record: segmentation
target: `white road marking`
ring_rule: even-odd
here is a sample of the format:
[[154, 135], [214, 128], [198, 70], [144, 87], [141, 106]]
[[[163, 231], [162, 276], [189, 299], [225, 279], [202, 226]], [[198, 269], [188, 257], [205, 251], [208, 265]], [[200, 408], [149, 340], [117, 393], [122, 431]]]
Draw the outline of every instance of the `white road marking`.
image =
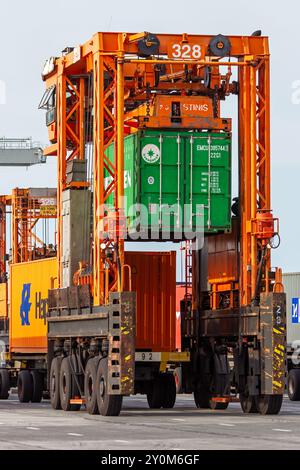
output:
[[221, 426], [234, 427], [235, 425], [234, 424], [224, 423], [217, 423]]
[[172, 418], [173, 421], [178, 421], [182, 422], [187, 421], [185, 419], [177, 418]]
[[31, 430], [40, 430], [40, 428], [36, 427], [26, 427], [26, 429]]
[[74, 433], [67, 433], [69, 436], [82, 437], [83, 435], [84, 434]]
[[126, 444], [131, 442], [127, 440], [114, 440], [114, 442], [121, 443], [126, 443]]
[[291, 430], [289, 429], [285, 429], [276, 428], [272, 429], [273, 431], [284, 432], [291, 432]]

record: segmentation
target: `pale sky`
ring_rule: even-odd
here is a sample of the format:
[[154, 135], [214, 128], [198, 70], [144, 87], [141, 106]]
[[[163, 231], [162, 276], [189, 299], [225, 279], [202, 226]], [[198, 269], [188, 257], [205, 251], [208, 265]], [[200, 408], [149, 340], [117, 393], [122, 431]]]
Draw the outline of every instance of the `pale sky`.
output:
[[[272, 266], [282, 266], [284, 271], [300, 271], [300, 218], [298, 212], [300, 206], [297, 194], [300, 176], [300, 162], [297, 138], [300, 133], [300, 104], [293, 104], [292, 95], [300, 77], [299, 56], [299, 2], [292, 0], [285, 2], [266, 0], [239, 1], [234, 0], [207, 2], [192, 0], [154, 0], [150, 2], [113, 0], [108, 1], [94, 0], [54, 0], [47, 2], [40, 0], [13, 0], [1, 2], [1, 22], [0, 33], [1, 55], [0, 79], [6, 85], [6, 104], [0, 104], [0, 135], [8, 137], [25, 137], [30, 136], [47, 146], [47, 134], [44, 112], [36, 109], [44, 90], [44, 84], [41, 79], [41, 71], [45, 60], [50, 56], [57, 55], [67, 46], [75, 46], [87, 40], [97, 31], [140, 31], [205, 34], [247, 35], [258, 29], [270, 37], [271, 61], [271, 124], [272, 202], [274, 214], [280, 218], [281, 247], [272, 253]], [[27, 169], [1, 169], [0, 194], [9, 193], [13, 187], [44, 186], [56, 186], [55, 160], [51, 158], [47, 164]], [[226, 111], [234, 113], [235, 109], [231, 104]], [[237, 118], [237, 113], [227, 117]]]

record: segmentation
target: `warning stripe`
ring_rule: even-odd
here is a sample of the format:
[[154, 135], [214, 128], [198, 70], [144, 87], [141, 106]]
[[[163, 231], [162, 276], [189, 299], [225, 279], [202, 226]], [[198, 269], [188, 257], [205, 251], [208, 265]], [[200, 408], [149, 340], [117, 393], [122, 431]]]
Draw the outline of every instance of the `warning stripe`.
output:
[[279, 388], [283, 388], [283, 383], [281, 383], [277, 381], [274, 381], [273, 379], [273, 384], [274, 386]]
[[276, 353], [281, 356], [284, 356], [284, 353], [276, 348], [274, 349], [275, 353]]

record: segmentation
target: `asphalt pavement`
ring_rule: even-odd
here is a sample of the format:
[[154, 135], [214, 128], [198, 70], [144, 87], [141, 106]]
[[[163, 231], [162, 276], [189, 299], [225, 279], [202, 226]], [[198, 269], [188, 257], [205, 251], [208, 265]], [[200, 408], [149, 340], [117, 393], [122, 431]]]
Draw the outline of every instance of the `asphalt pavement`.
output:
[[48, 400], [38, 404], [20, 404], [15, 394], [7, 400], [0, 400], [0, 449], [72, 449], [125, 450], [129, 449], [174, 450], [229, 449], [300, 449], [300, 402], [292, 402], [285, 397], [281, 413], [275, 416], [262, 416], [258, 414], [246, 415], [242, 413], [239, 403], [231, 403], [227, 410], [200, 410], [195, 407], [192, 395], [178, 395], [175, 407], [171, 410], [149, 410], [145, 396], [125, 397], [122, 411], [119, 417], [90, 416], [83, 408], [79, 411], [74, 412], [54, 411]]

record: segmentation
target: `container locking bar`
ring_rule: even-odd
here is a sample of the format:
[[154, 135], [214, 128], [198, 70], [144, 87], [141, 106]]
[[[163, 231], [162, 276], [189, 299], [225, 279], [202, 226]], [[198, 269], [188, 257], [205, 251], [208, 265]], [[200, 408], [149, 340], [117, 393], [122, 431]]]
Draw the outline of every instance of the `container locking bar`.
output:
[[261, 395], [283, 394], [285, 387], [286, 364], [285, 359], [286, 355], [285, 351], [286, 335], [286, 293], [267, 293], [260, 294], [260, 301], [261, 331], [262, 335], [261, 352]]
[[135, 292], [114, 292], [109, 295], [110, 304], [109, 309], [109, 331], [108, 376], [108, 393], [112, 395], [129, 395], [134, 393], [135, 359], [135, 329], [136, 307], [136, 296]]

